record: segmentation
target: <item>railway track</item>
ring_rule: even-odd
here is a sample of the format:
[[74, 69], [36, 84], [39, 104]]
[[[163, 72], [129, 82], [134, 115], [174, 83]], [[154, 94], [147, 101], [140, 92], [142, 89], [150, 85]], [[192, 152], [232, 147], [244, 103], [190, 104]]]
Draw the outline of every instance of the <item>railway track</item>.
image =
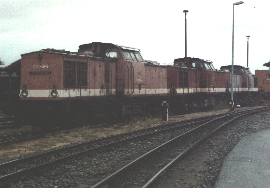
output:
[[144, 188], [149, 187], [162, 175], [177, 161], [186, 156], [187, 153], [210, 136], [219, 130], [223, 127], [235, 120], [246, 115], [252, 115], [250, 114], [261, 112], [261, 108], [260, 110], [242, 112], [240, 113], [233, 113], [217, 117], [184, 133], [179, 135], [155, 148], [134, 160], [96, 184], [91, 188], [108, 187], [142, 187]]
[[[35, 130], [23, 132], [19, 132], [10, 134], [1, 135], [0, 138], [0, 145], [2, 146], [16, 143], [33, 140], [43, 138], [47, 135], [50, 134], [56, 134], [60, 132], [64, 128], [58, 128], [56, 129], [52, 129], [44, 130], [38, 129], [40, 130]], [[8, 118], [0, 118], [0, 130], [13, 129], [19, 128], [19, 126], [16, 126], [14, 123], [14, 118], [6, 117]], [[186, 122], [186, 123], [193, 120], [187, 120], [182, 123]], [[205, 119], [203, 118], [199, 118], [195, 120], [198, 121], [201, 119]], [[217, 116], [211, 116], [208, 118], [213, 118]], [[69, 129], [65, 129], [65, 131], [69, 131]], [[69, 128], [72, 129], [72, 128], [73, 127]]]
[[14, 118], [8, 117], [0, 117], [0, 130], [6, 129], [8, 127], [12, 127], [14, 124]]
[[[99, 151], [113, 146], [114, 145], [124, 143], [131, 140], [138, 139], [144, 137], [153, 137], [154, 134], [163, 134], [167, 131], [175, 132], [175, 136], [181, 133], [186, 132], [198, 124], [202, 124], [214, 118], [219, 118], [219, 116], [213, 116], [206, 118], [201, 118], [194, 120], [190, 120], [182, 123], [178, 123], [166, 124], [155, 127], [148, 129], [136, 131], [131, 133], [127, 133], [120, 135], [106, 138], [94, 141], [91, 141], [60, 148], [56, 148], [43, 153], [12, 161], [7, 162], [0, 165], [0, 181], [3, 185], [7, 185], [7, 183], [36, 172], [45, 168], [48, 168], [52, 166], [61, 162], [75, 158], [86, 153]], [[230, 113], [226, 115], [231, 118], [236, 112]], [[240, 112], [243, 113], [250, 113], [251, 111]]]
[[93, 152], [110, 147], [117, 144], [123, 143], [144, 137], [149, 136], [151, 137], [155, 134], [160, 134], [167, 131], [172, 131], [175, 129], [186, 129], [191, 126], [197, 123], [201, 123], [208, 120], [210, 118], [199, 118], [199, 119], [182, 123], [165, 124], [160, 126], [133, 132], [105, 138], [93, 141], [85, 142], [65, 147], [57, 148], [51, 150], [40, 154], [35, 155], [20, 159], [15, 160], [0, 164], [0, 175], [2, 175], [0, 178], [0, 182], [6, 182], [6, 183], [19, 178], [27, 174], [35, 173], [38, 169], [39, 170], [50, 167], [55, 164], [59, 163], [89, 152]]
[[0, 130], [3, 130], [8, 128], [12, 128], [14, 124], [14, 122], [12, 121], [8, 121], [10, 122], [0, 122]]
[[[56, 128], [58, 129], [48, 130], [35, 130], [23, 132], [18, 132], [10, 134], [1, 135], [0, 138], [0, 145], [2, 146], [16, 143], [33, 140], [42, 138], [49, 134], [55, 134], [59, 133], [62, 129], [60, 128]], [[19, 128], [19, 126], [15, 126], [14, 122], [14, 118], [6, 117], [8, 118], [0, 118], [0, 130], [13, 129]], [[205, 119], [203, 118], [199, 118], [195, 120], [198, 121], [201, 119]], [[211, 116], [208, 118], [213, 118], [216, 116]], [[186, 123], [190, 121], [188, 120], [189, 121], [185, 121], [182, 123], [186, 122]], [[66, 131], [70, 130], [68, 129], [64, 130]]]

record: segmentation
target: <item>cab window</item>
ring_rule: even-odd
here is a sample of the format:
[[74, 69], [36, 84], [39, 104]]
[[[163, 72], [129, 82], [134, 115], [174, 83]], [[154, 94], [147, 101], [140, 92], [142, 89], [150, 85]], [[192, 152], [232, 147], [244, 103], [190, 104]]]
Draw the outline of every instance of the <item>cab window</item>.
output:
[[125, 60], [139, 61], [143, 61], [143, 59], [139, 52], [133, 51], [123, 51], [123, 53]]
[[130, 53], [131, 52], [123, 51], [123, 53], [125, 60], [133, 60]]

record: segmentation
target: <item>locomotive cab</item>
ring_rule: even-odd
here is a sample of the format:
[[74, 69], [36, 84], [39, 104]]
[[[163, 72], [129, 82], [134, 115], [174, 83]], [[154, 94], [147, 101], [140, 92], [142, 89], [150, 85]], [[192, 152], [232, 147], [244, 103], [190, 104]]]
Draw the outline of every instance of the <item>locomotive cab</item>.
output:
[[212, 91], [216, 88], [215, 83], [215, 78], [216, 80], [215, 74], [216, 70], [214, 67], [212, 62], [210, 61], [197, 58], [193, 58], [187, 57], [188, 58], [183, 58], [175, 59], [174, 62], [174, 66], [180, 67], [179, 68], [179, 87], [184, 89], [185, 87], [189, 88], [187, 92], [208, 92]]

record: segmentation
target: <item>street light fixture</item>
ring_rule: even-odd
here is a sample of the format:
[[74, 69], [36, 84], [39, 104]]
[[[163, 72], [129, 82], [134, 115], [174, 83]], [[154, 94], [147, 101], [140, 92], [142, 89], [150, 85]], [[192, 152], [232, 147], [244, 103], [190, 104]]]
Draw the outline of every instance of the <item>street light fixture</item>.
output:
[[233, 3], [233, 5], [239, 5], [245, 3], [242, 1], [238, 1], [240, 2]]
[[242, 1], [238, 1], [240, 2], [233, 3], [233, 21], [232, 36], [232, 62], [231, 77], [231, 106], [232, 104], [231, 108], [232, 112], [234, 110], [234, 106], [233, 91], [233, 85], [234, 79], [233, 81], [234, 76], [233, 78], [234, 72], [234, 5], [239, 5], [245, 3]]

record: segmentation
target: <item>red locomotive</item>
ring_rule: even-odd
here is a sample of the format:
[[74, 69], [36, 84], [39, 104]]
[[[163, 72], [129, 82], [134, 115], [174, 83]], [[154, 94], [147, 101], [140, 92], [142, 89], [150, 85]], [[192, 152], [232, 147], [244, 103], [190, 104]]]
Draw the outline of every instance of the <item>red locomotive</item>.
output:
[[[264, 92], [269, 93], [270, 91], [270, 69], [268, 70], [255, 70], [255, 75], [259, 76], [258, 77], [258, 89], [260, 92]], [[270, 67], [270, 62], [266, 63], [265, 62], [264, 66], [269, 67]]]
[[[46, 49], [21, 55], [21, 80], [20, 97], [23, 116], [40, 117], [54, 116], [57, 120], [60, 117], [83, 120], [109, 119], [130, 114], [154, 113], [161, 106], [162, 102], [166, 100], [170, 103], [170, 108], [176, 111], [197, 108], [202, 108], [206, 106], [213, 105], [217, 102], [230, 100], [230, 91], [231, 81], [230, 70], [231, 66], [223, 66], [220, 71], [215, 69], [212, 62], [196, 58], [183, 58], [175, 59], [174, 65], [160, 65], [156, 62], [144, 60], [141, 55], [139, 49], [116, 45], [109, 43], [94, 42], [89, 44], [84, 44], [79, 46], [78, 52], [71, 52], [63, 50]], [[259, 90], [256, 86], [256, 80], [246, 67], [235, 66], [234, 84], [235, 100], [245, 98], [246, 94]]]

